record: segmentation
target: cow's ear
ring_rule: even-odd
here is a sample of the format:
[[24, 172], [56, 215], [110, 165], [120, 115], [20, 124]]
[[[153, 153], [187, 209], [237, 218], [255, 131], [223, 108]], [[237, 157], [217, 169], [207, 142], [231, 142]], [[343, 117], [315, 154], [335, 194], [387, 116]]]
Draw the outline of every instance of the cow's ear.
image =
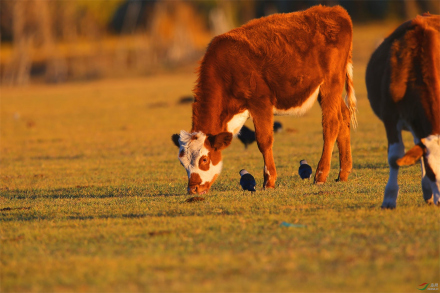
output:
[[180, 148], [179, 140], [180, 136], [177, 134], [173, 134], [172, 136], [172, 140], [175, 145]]
[[225, 148], [230, 145], [233, 137], [232, 133], [228, 132], [223, 132], [216, 135], [209, 135], [207, 138], [207, 143], [208, 141], [210, 147], [215, 150], [221, 150]]
[[402, 166], [412, 165], [414, 164], [423, 156], [424, 150], [423, 146], [419, 144], [416, 145], [408, 151], [406, 152], [404, 156], [396, 161], [397, 165]]

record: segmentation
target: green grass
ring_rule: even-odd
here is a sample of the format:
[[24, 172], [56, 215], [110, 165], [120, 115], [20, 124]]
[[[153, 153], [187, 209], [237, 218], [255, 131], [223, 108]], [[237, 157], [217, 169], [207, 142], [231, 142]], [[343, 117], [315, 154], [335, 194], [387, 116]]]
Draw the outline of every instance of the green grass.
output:
[[[338, 170], [338, 154], [335, 146], [329, 180], [323, 187], [300, 181], [297, 171], [300, 159], [307, 159], [315, 170], [321, 154], [322, 138], [319, 106], [315, 105], [303, 118], [277, 117], [287, 131], [275, 136], [274, 154], [279, 176], [275, 190], [261, 191], [263, 160], [255, 143], [246, 151], [237, 139], [224, 152], [224, 170], [203, 202], [186, 203], [186, 173], [177, 161], [177, 150], [170, 140], [171, 134], [191, 127], [191, 106], [176, 105], [179, 98], [190, 93], [196, 77], [193, 73], [184, 72], [126, 80], [109, 80], [52, 86], [32, 85], [26, 88], [1, 88], [1, 183], [0, 209], [11, 208], [0, 212], [0, 291], [5, 292], [99, 292], [172, 291], [369, 292], [416, 292], [420, 283], [439, 283], [440, 233], [438, 209], [425, 205], [422, 197], [419, 165], [401, 169], [399, 180], [401, 189], [396, 210], [380, 210], [388, 173], [385, 130], [369, 106], [363, 79], [366, 63], [377, 39], [390, 32], [393, 25], [386, 25], [355, 27], [354, 53], [355, 87], [358, 99], [358, 129], [352, 132], [353, 171], [347, 183], [334, 183]], [[255, 175], [260, 190], [253, 194], [240, 192], [238, 170], [245, 168]], [[280, 227], [282, 221], [305, 225], [307, 227]], [[407, 132], [404, 136], [407, 149], [412, 146], [412, 138]]]

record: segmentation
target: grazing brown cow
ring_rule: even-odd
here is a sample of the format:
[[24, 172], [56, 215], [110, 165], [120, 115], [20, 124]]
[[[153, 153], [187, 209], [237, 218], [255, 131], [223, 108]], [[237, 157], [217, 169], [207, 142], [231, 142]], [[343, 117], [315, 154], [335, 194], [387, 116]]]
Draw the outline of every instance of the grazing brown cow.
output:
[[[399, 189], [397, 179], [399, 166], [413, 164], [422, 157], [421, 163], [422, 173], [422, 188], [425, 201], [439, 205], [440, 173], [440, 32], [440, 17], [428, 14], [423, 15], [404, 23], [385, 39], [372, 55], [367, 67], [366, 81], [370, 103], [376, 115], [383, 121], [386, 131], [388, 142], [388, 160], [390, 168], [389, 180], [386, 186], [382, 208], [395, 208]], [[416, 145], [405, 154], [401, 133], [402, 129], [411, 131]]]
[[[217, 36], [212, 40], [200, 65], [198, 82], [194, 90], [195, 98], [193, 105], [192, 128], [191, 133], [181, 131], [180, 135], [173, 135], [173, 140], [179, 148], [179, 160], [186, 170], [189, 178], [188, 193], [206, 193], [221, 171], [222, 163], [221, 151], [231, 143], [232, 137], [238, 133], [247, 119], [251, 117], [255, 126], [257, 143], [264, 159], [264, 188], [273, 188], [277, 175], [272, 152], [273, 138], [273, 114], [288, 115], [300, 115], [309, 110], [317, 99], [321, 106], [324, 144], [322, 154], [315, 177], [315, 182], [324, 183], [329, 173], [332, 150], [336, 139], [338, 143], [340, 162], [339, 181], [346, 181], [352, 168], [350, 140], [350, 120], [355, 121], [355, 110], [356, 104], [352, 80], [352, 25], [350, 17], [344, 9], [338, 6], [332, 7], [316, 6], [304, 11], [285, 14], [277, 14], [254, 20], [225, 34]], [[345, 102], [342, 96], [345, 84], [347, 95]]]

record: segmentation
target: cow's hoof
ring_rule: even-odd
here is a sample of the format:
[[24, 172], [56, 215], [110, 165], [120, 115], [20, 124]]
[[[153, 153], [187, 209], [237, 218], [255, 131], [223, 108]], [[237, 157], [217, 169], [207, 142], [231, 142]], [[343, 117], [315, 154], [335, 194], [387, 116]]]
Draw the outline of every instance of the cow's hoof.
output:
[[429, 200], [425, 200], [425, 202], [429, 205], [434, 205], [434, 202], [432, 196]]
[[314, 178], [314, 183], [317, 184], [322, 184], [326, 182], [328, 173], [329, 172], [317, 171]]
[[275, 184], [273, 183], [267, 182], [269, 183], [265, 183], [264, 185], [264, 189], [271, 189], [275, 188]]
[[348, 181], [348, 175], [346, 176], [339, 176], [336, 180], [335, 178], [335, 182], [344, 182]]
[[396, 207], [396, 205], [391, 203], [383, 203], [381, 207], [383, 209], [395, 209]]

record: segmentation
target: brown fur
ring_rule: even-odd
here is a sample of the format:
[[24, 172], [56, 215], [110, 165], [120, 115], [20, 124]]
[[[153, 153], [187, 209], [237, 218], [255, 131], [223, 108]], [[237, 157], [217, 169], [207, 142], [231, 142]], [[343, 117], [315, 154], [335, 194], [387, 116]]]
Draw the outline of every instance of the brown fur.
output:
[[204, 170], [202, 171], [206, 171], [209, 170], [210, 160], [209, 155], [207, 156], [202, 156], [199, 161], [199, 169]]
[[209, 158], [213, 165], [217, 165], [221, 160], [222, 158], [221, 154], [221, 150], [227, 147], [231, 143], [232, 139], [232, 135], [229, 133], [219, 135], [215, 136], [208, 136], [206, 140], [205, 141], [204, 146], [209, 150], [208, 154]]
[[213, 165], [215, 166], [219, 163], [220, 163], [222, 157], [221, 156], [221, 152], [219, 151], [210, 151], [208, 154], [209, 157]]
[[231, 133], [227, 132], [222, 132], [222, 133], [215, 135], [208, 135], [207, 140], [206, 138], [205, 145], [206, 147], [214, 150], [217, 151], [221, 150], [227, 147], [231, 142], [233, 137]]
[[374, 112], [385, 124], [389, 144], [399, 142], [396, 126], [399, 119], [406, 121], [419, 139], [434, 134], [440, 134], [440, 38], [440, 16], [425, 14], [422, 16], [418, 16], [413, 20], [404, 23], [389, 36], [384, 41], [373, 54], [367, 67], [366, 80], [369, 100]]
[[[425, 14], [402, 24], [389, 36], [383, 42], [372, 55], [367, 67], [366, 76], [366, 83], [371, 106], [376, 115], [383, 121], [386, 131], [389, 149], [393, 145], [393, 153], [389, 153], [388, 160], [391, 169], [396, 175], [399, 166], [413, 164], [423, 156], [423, 162], [422, 166], [431, 182], [435, 182], [435, 174], [427, 159], [423, 139], [431, 135], [440, 135], [440, 16]], [[423, 141], [412, 148], [405, 154], [401, 135], [402, 129], [412, 131], [416, 140]], [[386, 187], [383, 207], [395, 207], [395, 203], [386, 199], [392, 197], [398, 190], [389, 179], [388, 196]], [[425, 201], [431, 201], [431, 194], [424, 191]]]
[[[350, 119], [354, 118], [355, 106], [353, 99], [348, 102], [349, 109], [340, 98], [345, 84], [352, 95], [352, 79], [347, 73], [347, 64], [351, 62], [352, 34], [352, 25], [350, 17], [344, 9], [338, 6], [330, 8], [318, 5], [305, 11], [285, 14], [278, 14], [254, 20], [225, 34], [215, 37], [210, 44], [199, 68], [199, 77], [194, 91], [195, 99], [193, 105], [192, 132], [201, 131], [209, 137], [227, 132], [227, 122], [236, 114], [248, 110], [254, 121], [258, 146], [263, 156], [267, 172], [265, 172], [265, 187], [274, 187], [277, 174], [272, 154], [273, 134], [273, 107], [284, 109], [301, 106], [312, 93], [320, 86], [319, 99], [323, 114], [322, 120], [324, 144], [322, 156], [315, 177], [315, 182], [325, 182], [330, 169], [331, 154], [336, 139], [338, 143], [341, 170], [338, 177], [342, 181], [346, 181], [352, 167], [350, 141]], [[213, 149], [219, 149], [210, 142]]]
[[440, 116], [437, 111], [440, 109], [439, 99], [440, 93], [440, 59], [439, 55], [440, 49], [440, 17], [427, 14], [420, 16], [411, 21], [411, 29], [407, 30], [403, 37], [395, 40], [392, 45], [390, 62], [391, 74], [390, 93], [394, 103], [402, 100], [407, 91], [407, 87], [413, 88], [420, 91], [422, 104], [429, 121], [433, 128], [433, 134], [440, 134]]
[[397, 160], [396, 161], [397, 165], [399, 166], [403, 166], [412, 165], [416, 163], [423, 155], [424, 153], [424, 149], [423, 145], [416, 145], [408, 151], [405, 155], [405, 156]]

